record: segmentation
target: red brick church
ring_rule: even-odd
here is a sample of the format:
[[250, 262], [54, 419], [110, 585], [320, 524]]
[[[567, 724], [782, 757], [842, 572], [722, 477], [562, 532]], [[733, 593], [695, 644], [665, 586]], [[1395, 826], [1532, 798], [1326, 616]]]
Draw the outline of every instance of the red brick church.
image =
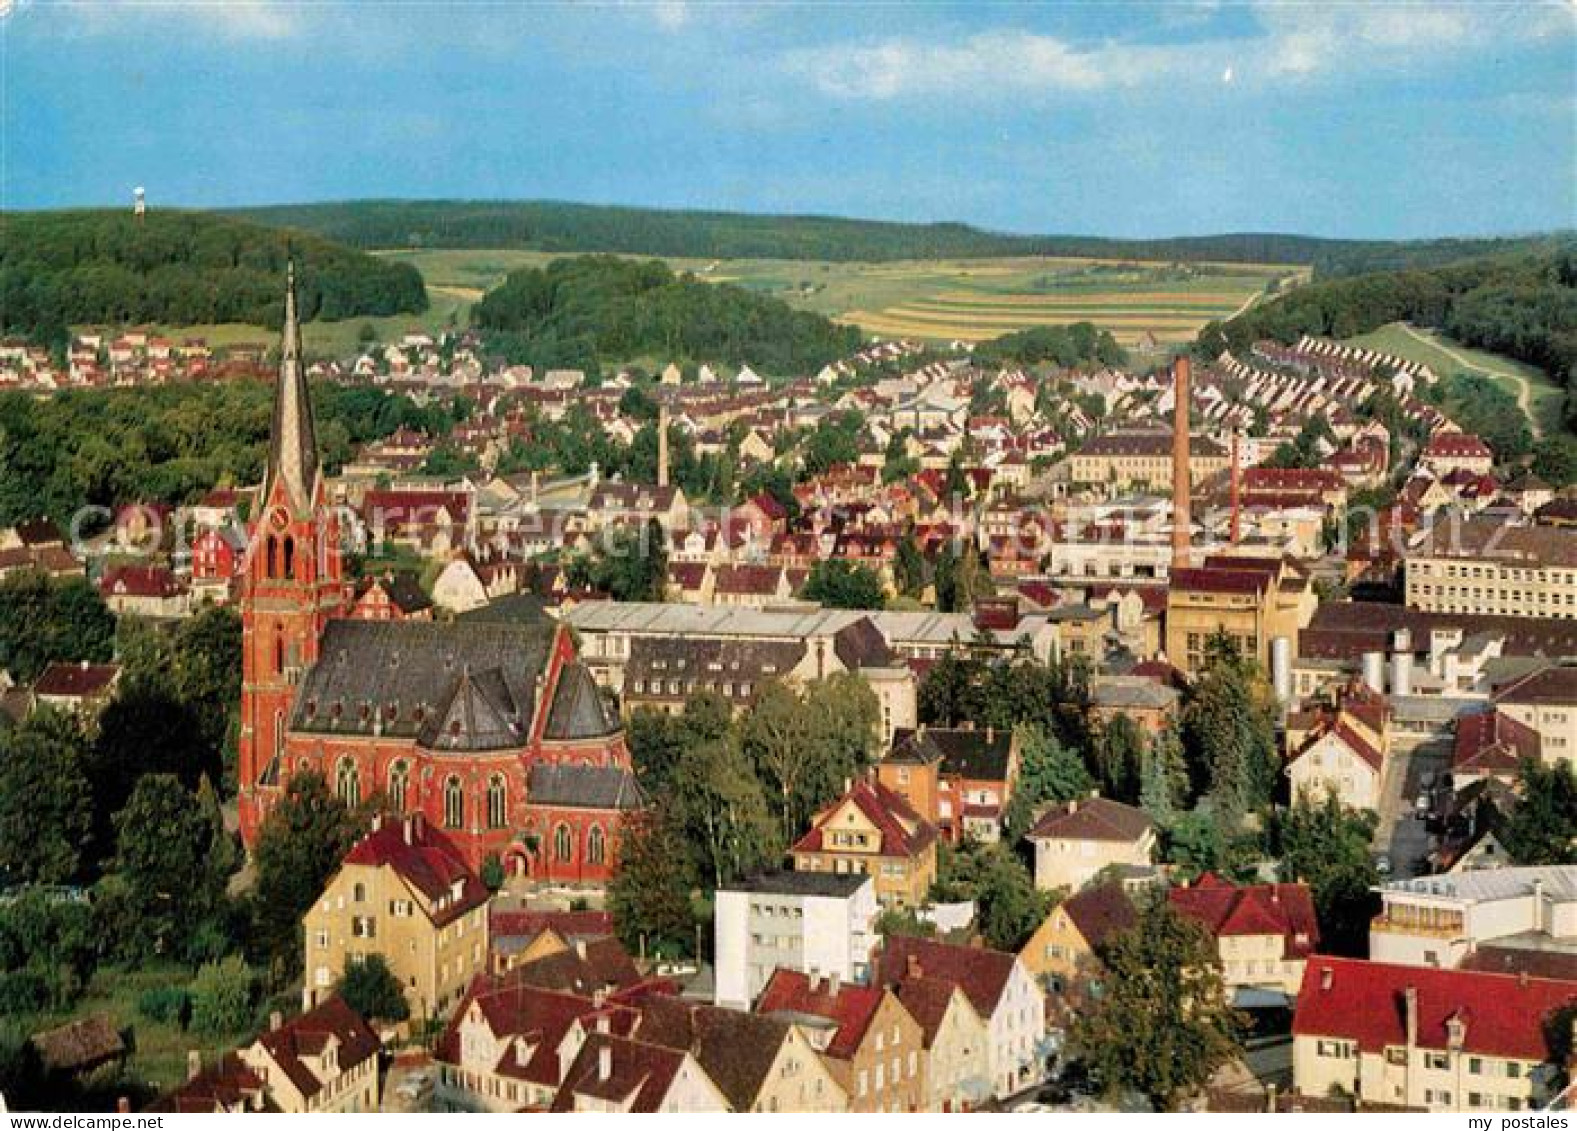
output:
[[242, 710], [239, 760], [241, 829], [248, 846], [292, 774], [314, 769], [350, 804], [378, 797], [386, 810], [420, 814], [450, 837], [475, 867], [495, 853], [513, 872], [547, 880], [596, 883], [609, 878], [623, 818], [645, 803], [632, 771], [620, 721], [579, 659], [567, 628], [545, 617], [531, 622], [479, 623], [384, 622], [350, 619], [351, 589], [343, 574], [340, 528], [318, 460], [297, 316], [293, 271], [289, 281], [268, 465], [246, 556], [241, 606], [244, 626]]

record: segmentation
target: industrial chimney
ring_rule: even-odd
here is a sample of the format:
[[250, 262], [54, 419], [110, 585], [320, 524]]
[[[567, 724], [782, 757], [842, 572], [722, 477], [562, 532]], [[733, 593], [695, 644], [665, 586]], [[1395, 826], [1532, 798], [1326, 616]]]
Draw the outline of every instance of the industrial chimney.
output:
[[1240, 445], [1240, 428], [1233, 425], [1230, 476], [1230, 541], [1234, 546], [1240, 542], [1240, 480], [1241, 476]]
[[1189, 431], [1190, 389], [1190, 361], [1186, 355], [1177, 358], [1173, 365], [1175, 406], [1174, 412], [1173, 473], [1173, 519], [1171, 567], [1174, 571], [1188, 567], [1190, 563], [1190, 435]]
[[669, 484], [669, 469], [668, 410], [666, 404], [659, 406], [658, 433], [658, 459], [657, 478], [658, 486], [665, 487]]

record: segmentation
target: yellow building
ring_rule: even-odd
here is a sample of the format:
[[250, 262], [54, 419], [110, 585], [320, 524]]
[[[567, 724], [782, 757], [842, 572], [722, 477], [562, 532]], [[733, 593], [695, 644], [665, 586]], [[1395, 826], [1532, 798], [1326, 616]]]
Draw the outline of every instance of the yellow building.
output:
[[1408, 552], [1405, 561], [1405, 601], [1409, 607], [1435, 612], [1532, 617], [1577, 618], [1577, 530], [1540, 526], [1513, 526], [1494, 518], [1474, 518], [1466, 521], [1437, 523], [1421, 545]]
[[1097, 978], [1101, 968], [1099, 953], [1111, 936], [1134, 925], [1138, 921], [1135, 906], [1121, 883], [1115, 881], [1084, 889], [1053, 908], [1018, 953], [1020, 959], [1041, 984], [1050, 989], [1061, 991]]
[[987, 1023], [972, 1006], [967, 995], [954, 983], [942, 978], [916, 977], [899, 982], [896, 990], [899, 1000], [921, 1026], [927, 1059], [924, 1111], [954, 1111], [971, 1108], [989, 1097], [991, 1089], [990, 1036]]
[[1289, 658], [1297, 653], [1298, 634], [1310, 621], [1318, 604], [1309, 575], [1289, 559], [1220, 554], [1207, 557], [1202, 567], [1172, 570], [1167, 597], [1165, 641], [1168, 660], [1191, 676], [1204, 666], [1209, 640], [1220, 632], [1228, 635], [1244, 657], [1256, 661], [1267, 673], [1271, 672], [1273, 640], [1286, 638]]
[[796, 871], [868, 874], [874, 878], [877, 899], [885, 907], [917, 907], [923, 904], [936, 875], [938, 830], [921, 816], [900, 796], [877, 781], [857, 780], [843, 796], [816, 814], [811, 830], [790, 849]]
[[[1119, 491], [1168, 487], [1173, 479], [1173, 437], [1171, 431], [1148, 430], [1144, 431], [1114, 431], [1095, 437], [1070, 459], [1070, 473], [1073, 483], [1108, 486]], [[1190, 439], [1190, 478], [1197, 483], [1229, 468], [1229, 452], [1221, 445], [1205, 437], [1195, 436]]]
[[472, 976], [485, 967], [488, 953], [487, 891], [453, 846], [417, 814], [400, 819], [375, 818], [373, 831], [350, 850], [338, 871], [304, 918], [304, 1006], [311, 1007], [329, 995], [348, 964], [374, 954], [382, 956], [402, 987], [414, 1019], [443, 1014], [462, 997]]

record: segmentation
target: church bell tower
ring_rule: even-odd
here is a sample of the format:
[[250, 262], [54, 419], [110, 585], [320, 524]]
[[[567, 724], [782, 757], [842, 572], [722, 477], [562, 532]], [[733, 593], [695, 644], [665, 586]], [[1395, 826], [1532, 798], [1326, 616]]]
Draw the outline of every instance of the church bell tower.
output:
[[285, 754], [285, 735], [299, 678], [317, 659], [320, 638], [327, 620], [341, 613], [345, 602], [339, 522], [328, 504], [323, 476], [319, 465], [301, 341], [293, 262], [288, 269], [284, 318], [267, 469], [251, 521], [242, 582], [243, 656], [242, 714], [239, 747], [239, 813], [243, 839], [250, 848], [269, 807], [290, 776]]

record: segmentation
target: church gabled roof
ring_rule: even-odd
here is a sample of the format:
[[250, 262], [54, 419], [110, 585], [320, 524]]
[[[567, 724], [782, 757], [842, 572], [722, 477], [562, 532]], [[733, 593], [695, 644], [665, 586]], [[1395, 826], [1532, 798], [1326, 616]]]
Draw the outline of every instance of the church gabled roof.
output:
[[303, 511], [311, 507], [318, 470], [317, 447], [302, 348], [296, 296], [294, 263], [288, 269], [280, 364], [276, 389], [267, 476], [263, 498], [268, 499], [276, 482], [283, 482], [293, 505]]
[[616, 732], [620, 727], [590, 672], [582, 663], [576, 661], [565, 665], [560, 675], [549, 712], [544, 734], [547, 740], [561, 741], [602, 737]]
[[517, 717], [517, 711], [502, 672], [496, 667], [474, 675], [469, 669], [463, 670], [443, 714], [432, 714], [419, 735], [421, 743], [432, 750], [465, 751], [500, 749], [521, 745], [525, 737]]

